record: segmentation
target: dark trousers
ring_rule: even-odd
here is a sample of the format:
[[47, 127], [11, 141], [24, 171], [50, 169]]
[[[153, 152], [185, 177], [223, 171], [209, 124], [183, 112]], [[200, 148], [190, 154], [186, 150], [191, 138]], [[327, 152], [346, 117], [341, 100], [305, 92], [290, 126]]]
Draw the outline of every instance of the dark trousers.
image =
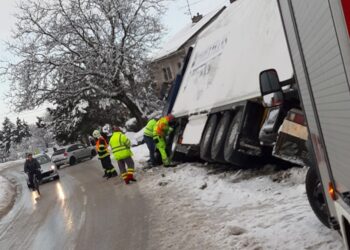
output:
[[100, 158], [102, 166], [105, 172], [105, 174], [104, 176], [110, 177], [118, 175], [117, 174], [117, 172], [113, 165], [111, 161], [110, 156], [107, 156], [103, 158]]
[[144, 136], [144, 140], [149, 150], [150, 156], [150, 160], [153, 165], [156, 163], [155, 160], [155, 144], [153, 138], [148, 136]]
[[100, 159], [101, 161], [102, 167], [106, 170], [108, 170], [115, 167], [113, 166], [111, 161], [110, 156], [108, 156]]
[[29, 183], [32, 188], [34, 186], [33, 181], [34, 174], [36, 174], [38, 181], [42, 180], [41, 179], [41, 172], [39, 170], [35, 170], [28, 173], [28, 175]]

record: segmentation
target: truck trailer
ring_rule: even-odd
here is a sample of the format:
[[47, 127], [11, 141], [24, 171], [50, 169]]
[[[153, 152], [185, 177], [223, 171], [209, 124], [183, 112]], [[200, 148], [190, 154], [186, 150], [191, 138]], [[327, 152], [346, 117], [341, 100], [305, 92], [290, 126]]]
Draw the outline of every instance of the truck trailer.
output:
[[[301, 161], [306, 154], [305, 145], [305, 137], [306, 125], [298, 117], [301, 110], [297, 87], [295, 83], [293, 66], [289, 52], [277, 1], [265, 0], [240, 0], [229, 5], [214, 22], [207, 27], [198, 37], [193, 49], [189, 50], [189, 55], [186, 59], [181, 74], [177, 77], [170, 95], [166, 113], [171, 113], [176, 117], [177, 125], [170, 149], [172, 157], [197, 156], [206, 161], [213, 162], [229, 163], [241, 168], [245, 167], [247, 159], [269, 155], [273, 152], [277, 157], [292, 159]], [[283, 94], [261, 96], [261, 82], [265, 82], [271, 68], [279, 75], [279, 83], [283, 88]], [[297, 151], [287, 152], [291, 145], [299, 145]], [[303, 130], [296, 133], [294, 128], [299, 122]], [[283, 133], [279, 133], [283, 123]]]

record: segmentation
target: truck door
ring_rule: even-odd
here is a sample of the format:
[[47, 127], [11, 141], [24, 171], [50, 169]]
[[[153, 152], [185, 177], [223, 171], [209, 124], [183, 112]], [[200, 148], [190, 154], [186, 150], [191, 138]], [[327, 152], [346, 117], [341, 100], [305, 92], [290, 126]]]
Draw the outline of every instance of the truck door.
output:
[[[308, 124], [310, 134], [317, 160], [317, 163], [325, 193], [328, 193], [328, 183], [332, 182], [336, 187], [337, 193], [342, 194], [350, 191], [349, 151], [350, 147], [350, 90], [349, 79], [350, 53], [349, 38], [343, 11], [339, 0], [280, 0], [279, 4], [291, 55], [302, 101]], [[328, 206], [332, 217], [336, 215], [335, 206], [329, 195], [326, 195]]]

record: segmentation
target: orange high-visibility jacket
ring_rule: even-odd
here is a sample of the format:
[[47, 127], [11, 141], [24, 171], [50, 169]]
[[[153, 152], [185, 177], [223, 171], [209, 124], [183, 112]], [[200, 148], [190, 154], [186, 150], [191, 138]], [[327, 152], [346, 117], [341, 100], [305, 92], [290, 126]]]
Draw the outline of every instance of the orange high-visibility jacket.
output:
[[97, 140], [96, 145], [96, 150], [98, 154], [99, 159], [100, 158], [104, 158], [110, 155], [109, 151], [108, 150], [108, 144], [104, 137], [102, 136]]
[[153, 136], [158, 136], [163, 137], [168, 134], [169, 128], [169, 122], [167, 117], [163, 117], [159, 119], [154, 127]]

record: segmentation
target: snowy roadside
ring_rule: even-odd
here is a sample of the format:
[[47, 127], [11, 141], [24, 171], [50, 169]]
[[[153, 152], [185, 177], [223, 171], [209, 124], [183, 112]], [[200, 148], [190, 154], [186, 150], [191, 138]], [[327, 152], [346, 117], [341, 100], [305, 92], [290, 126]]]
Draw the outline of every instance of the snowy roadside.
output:
[[[307, 169], [294, 168], [282, 171], [276, 171], [272, 165], [259, 170], [234, 171], [230, 169], [200, 164], [183, 164], [169, 169], [159, 167], [147, 171], [139, 170], [139, 184], [151, 206], [152, 215], [150, 219], [151, 228], [156, 228], [151, 237], [159, 240], [151, 242], [150, 249], [311, 249], [343, 249], [341, 239], [338, 235], [321, 224], [313, 213], [307, 201], [304, 184], [305, 176]], [[147, 157], [147, 148], [143, 145], [133, 149], [139, 168]]]
[[14, 202], [15, 194], [15, 189], [14, 185], [10, 183], [7, 179], [0, 175], [0, 218], [2, 218], [11, 208]]
[[14, 185], [7, 179], [1, 175], [1, 172], [6, 169], [15, 166], [24, 162], [24, 160], [22, 159], [18, 159], [20, 160], [5, 162], [7, 163], [0, 163], [0, 219], [10, 210], [15, 200], [16, 194], [16, 189]]
[[16, 166], [21, 163], [24, 164], [24, 161], [26, 160], [22, 159], [18, 159], [20, 160], [11, 161], [3, 163], [0, 163], [0, 172], [6, 169], [7, 168], [14, 166]]

